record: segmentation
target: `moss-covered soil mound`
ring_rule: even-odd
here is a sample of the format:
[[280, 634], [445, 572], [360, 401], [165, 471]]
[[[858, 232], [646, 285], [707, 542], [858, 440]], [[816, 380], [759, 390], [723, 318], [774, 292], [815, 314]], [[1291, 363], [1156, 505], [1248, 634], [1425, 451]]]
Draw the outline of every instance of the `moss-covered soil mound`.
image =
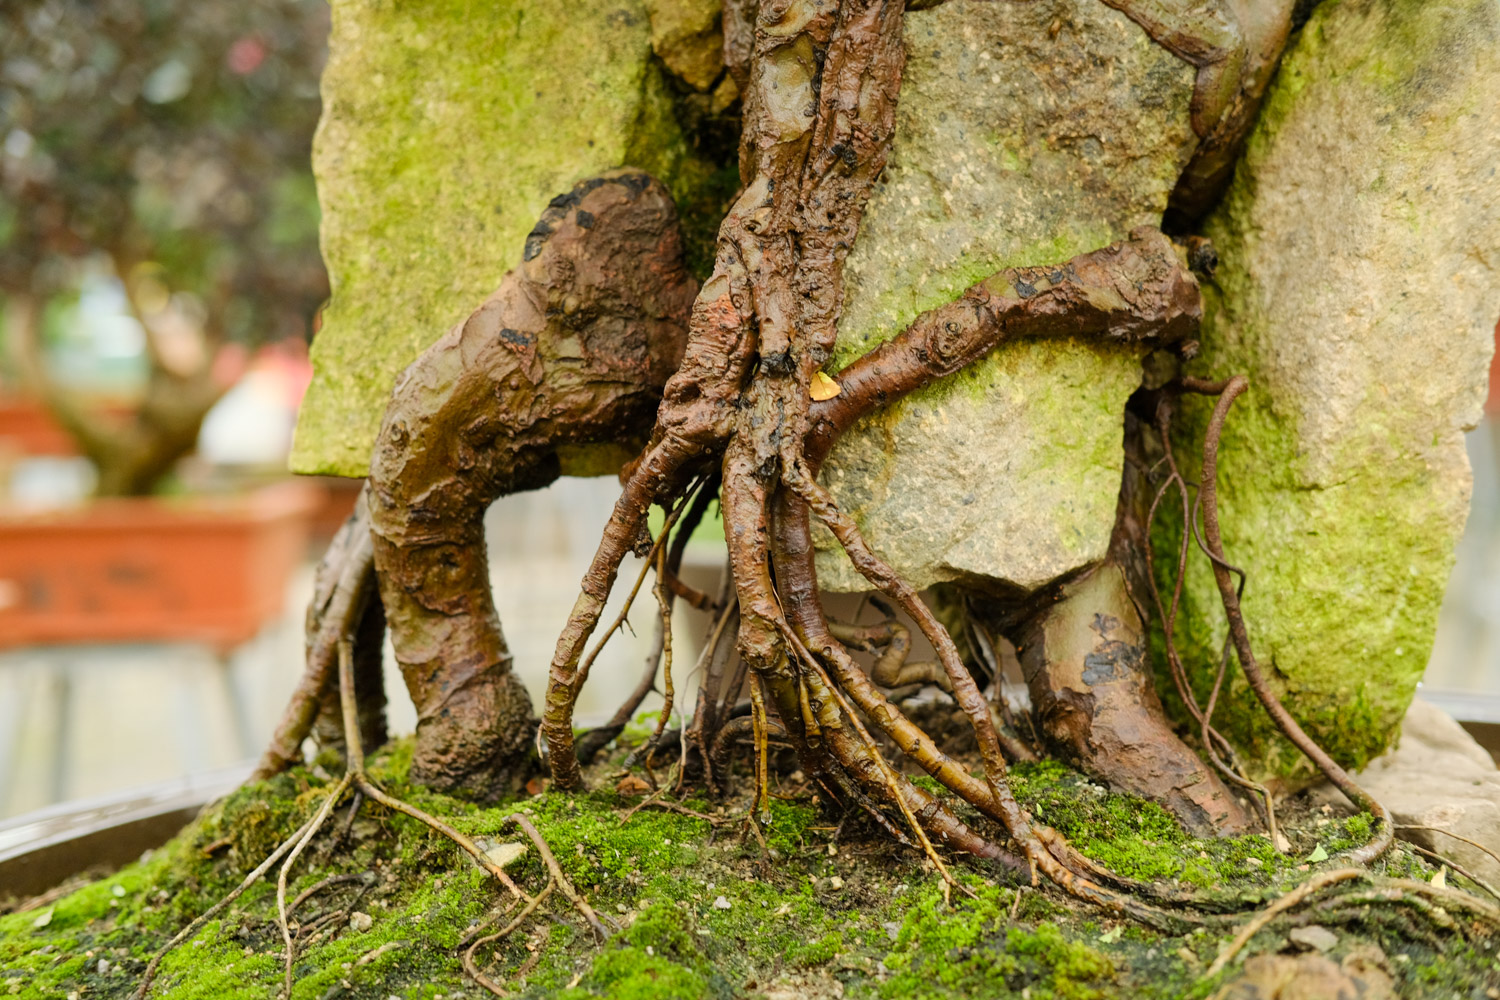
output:
[[[894, 845], [861, 817], [826, 810], [797, 773], [782, 776], [762, 845], [746, 831], [743, 801], [682, 803], [716, 822], [652, 805], [625, 816], [642, 799], [615, 792], [609, 763], [595, 769], [590, 793], [573, 797], [547, 792], [498, 808], [483, 808], [414, 788], [404, 780], [410, 745], [399, 742], [372, 762], [372, 775], [394, 793], [449, 821], [488, 848], [525, 839], [502, 818], [519, 809], [530, 817], [575, 885], [618, 929], [601, 944], [559, 893], [502, 943], [480, 950], [478, 964], [514, 996], [567, 998], [892, 997], [1142, 998], [1287, 995], [1250, 983], [1241, 963], [1210, 982], [1200, 978], [1243, 916], [1179, 937], [1111, 919], [1046, 888], [1016, 887], [983, 866], [954, 857], [954, 875], [974, 893], [945, 906], [940, 881], [918, 852]], [[490, 995], [463, 972], [460, 956], [470, 940], [503, 924], [510, 895], [451, 843], [414, 821], [366, 802], [345, 837], [342, 809], [310, 846], [291, 877], [288, 897], [339, 874], [292, 913], [297, 942], [293, 998], [472, 998]], [[14, 900], [0, 920], [0, 996], [80, 998], [129, 996], [154, 951], [233, 887], [316, 809], [333, 784], [323, 766], [245, 787], [208, 809], [174, 841], [128, 868], [37, 906]], [[1115, 872], [1226, 898], [1271, 900], [1367, 836], [1367, 821], [1294, 801], [1286, 808], [1293, 853], [1281, 856], [1260, 835], [1212, 842], [1190, 840], [1160, 808], [1103, 790], [1054, 763], [1018, 768], [1017, 793], [1035, 814]], [[1401, 907], [1371, 906], [1328, 924], [1329, 936], [1288, 939], [1299, 918], [1276, 923], [1255, 937], [1245, 954], [1323, 952], [1323, 968], [1365, 969], [1363, 982], [1388, 982], [1402, 997], [1500, 997], [1496, 943], [1412, 919]], [[151, 995], [176, 998], [271, 998], [282, 994], [283, 958], [273, 879], [254, 888], [164, 961]], [[1381, 865], [1386, 874], [1431, 880], [1438, 872], [1399, 846]], [[524, 888], [540, 891], [547, 872], [532, 848], [506, 868]]]

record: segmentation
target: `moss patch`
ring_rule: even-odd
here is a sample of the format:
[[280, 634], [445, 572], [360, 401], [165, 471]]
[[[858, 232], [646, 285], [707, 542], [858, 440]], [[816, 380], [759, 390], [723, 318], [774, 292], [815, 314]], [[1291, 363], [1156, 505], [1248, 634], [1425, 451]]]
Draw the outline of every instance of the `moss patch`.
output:
[[[993, 870], [955, 858], [957, 876], [973, 894], [945, 907], [939, 883], [917, 854], [894, 846], [852, 818], [834, 843], [839, 820], [810, 799], [772, 801], [768, 858], [740, 827], [648, 807], [621, 823], [630, 801], [604, 789], [569, 798], [550, 793], [487, 809], [407, 786], [408, 742], [374, 759], [374, 771], [388, 788], [475, 837], [503, 843], [520, 839], [502, 819], [518, 808], [531, 816], [569, 877], [617, 930], [600, 944], [560, 900], [506, 941], [479, 953], [491, 976], [521, 997], [630, 1000], [751, 997], [1112, 998], [1206, 995], [1193, 984], [1224, 938], [1217, 932], [1172, 937], [1113, 921], [1049, 891], [1007, 884]], [[475, 997], [487, 995], [462, 975], [458, 954], [481, 922], [504, 912], [507, 894], [453, 846], [409, 818], [366, 805], [344, 845], [329, 855], [327, 832], [316, 841], [289, 883], [293, 894], [334, 873], [363, 876], [315, 894], [293, 914], [305, 927], [332, 913], [322, 932], [303, 933], [292, 1000]], [[0, 917], [0, 997], [128, 997], [147, 959], [163, 942], [234, 885], [271, 847], [315, 810], [330, 787], [328, 778], [302, 770], [233, 793], [150, 858], [41, 908]], [[1210, 843], [1191, 840], [1154, 806], [1101, 792], [1064, 768], [1049, 764], [1019, 769], [1016, 786], [1023, 802], [1097, 858], [1127, 873], [1256, 897], [1304, 879], [1305, 855], [1320, 844], [1331, 859], [1367, 833], [1358, 823], [1313, 812], [1292, 815], [1297, 854], [1287, 860], [1268, 854], [1262, 837]], [[173, 998], [266, 997], [278, 991], [282, 971], [273, 886], [263, 882], [164, 962], [154, 995]], [[1406, 939], [1373, 920], [1368, 929], [1340, 926], [1341, 950], [1377, 941], [1388, 953], [1406, 996], [1452, 996], [1497, 975], [1493, 952], [1452, 939]], [[508, 868], [520, 884], [537, 889], [546, 875], [530, 850]], [[1434, 873], [1419, 860], [1398, 850], [1386, 863], [1389, 874], [1428, 879]], [[1282, 930], [1258, 936], [1251, 951], [1280, 948]], [[368, 931], [349, 927], [351, 910], [371, 915]], [[690, 807], [716, 815], [714, 804], [690, 800]]]
[[[1220, 503], [1227, 558], [1249, 571], [1243, 606], [1251, 637], [1268, 676], [1301, 726], [1343, 766], [1358, 769], [1390, 744], [1429, 658], [1439, 608], [1468, 508], [1470, 476], [1461, 431], [1478, 420], [1492, 347], [1496, 271], [1466, 260], [1500, 243], [1500, 190], [1494, 185], [1494, 136], [1500, 128], [1500, 16], [1492, 3], [1369, 0], [1319, 4], [1284, 58], [1233, 184], [1205, 227], [1221, 258], [1214, 282], [1205, 287], [1205, 322], [1196, 374], [1247, 374], [1252, 386], [1231, 412], [1220, 453]], [[1264, 775], [1301, 782], [1311, 766], [1276, 734], [1237, 670], [1232, 669], [1219, 717], [1227, 734]], [[1207, 562], [1195, 557], [1184, 597], [1180, 643], [1201, 691], [1210, 683], [1224, 633], [1224, 617]], [[1211, 401], [1188, 399], [1176, 431], [1184, 473], [1195, 479]], [[1174, 522], [1158, 536], [1159, 566], [1172, 566], [1180, 524]]]
[[520, 258], [524, 238], [549, 200], [583, 178], [624, 164], [647, 169], [669, 186], [683, 210], [690, 231], [700, 236], [723, 199], [724, 178], [689, 149], [650, 45], [650, 26], [642, 0], [581, 0], [561, 6], [540, 0], [375, 2], [335, 1], [330, 60], [323, 79], [324, 114], [313, 152], [323, 214], [322, 243], [334, 291], [312, 350], [315, 374], [299, 418], [291, 465], [297, 472], [363, 475], [395, 375], [427, 346], [481, 302]]

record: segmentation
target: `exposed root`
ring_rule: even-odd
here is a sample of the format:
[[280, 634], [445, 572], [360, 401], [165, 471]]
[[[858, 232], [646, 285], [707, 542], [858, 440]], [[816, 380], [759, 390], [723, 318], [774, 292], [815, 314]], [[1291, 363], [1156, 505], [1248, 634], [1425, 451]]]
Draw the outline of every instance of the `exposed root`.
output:
[[1412, 908], [1442, 929], [1451, 932], [1462, 932], [1463, 927], [1454, 920], [1450, 910], [1466, 911], [1490, 932], [1482, 936], [1491, 937], [1500, 931], [1500, 908], [1475, 896], [1450, 888], [1407, 879], [1376, 878], [1365, 868], [1341, 868], [1318, 873], [1277, 899], [1246, 922], [1222, 950], [1201, 978], [1207, 981], [1222, 972], [1239, 954], [1254, 936], [1280, 915], [1300, 905], [1310, 897], [1332, 886], [1358, 879], [1373, 882], [1372, 888], [1342, 895], [1320, 904], [1320, 909], [1335, 912], [1352, 906], [1397, 904]]
[[551, 876], [551, 883], [558, 887], [584, 918], [601, 942], [608, 937], [609, 932], [583, 896], [579, 894], [559, 867], [546, 842], [527, 817], [518, 812], [507, 817], [504, 822], [514, 822], [535, 846]]
[[[1196, 501], [1190, 501], [1188, 487], [1177, 466], [1171, 439], [1172, 400], [1164, 393], [1155, 407], [1155, 422], [1167, 475], [1152, 500], [1146, 517], [1145, 532], [1148, 540], [1161, 504], [1170, 489], [1176, 489], [1181, 502], [1184, 529], [1179, 544], [1170, 602], [1164, 604], [1156, 576], [1153, 545], [1142, 545], [1146, 580], [1162, 630], [1169, 672], [1181, 702], [1199, 726], [1200, 740], [1211, 763], [1224, 778], [1256, 795], [1269, 836], [1279, 852], [1287, 853], [1291, 844], [1278, 828], [1273, 795], [1269, 789], [1246, 776], [1229, 741], [1212, 724], [1213, 709], [1227, 668], [1230, 645], [1227, 638], [1207, 708], [1201, 707], [1190, 683], [1175, 641], [1177, 617], [1180, 607], [1190, 547], [1190, 533], [1185, 526], [1195, 521]], [[1186, 392], [1214, 391], [1214, 386], [1186, 377], [1178, 382]]]
[[462, 953], [462, 963], [465, 970], [474, 981], [494, 995], [502, 997], [509, 995], [506, 991], [481, 971], [475, 960], [475, 952], [479, 948], [504, 939], [526, 921], [552, 893], [557, 883], [550, 879], [544, 889], [528, 902], [519, 914], [499, 931], [474, 940]]
[[[747, 819], [756, 838], [768, 804], [771, 741], [793, 748], [805, 772], [837, 801], [865, 809], [893, 838], [919, 846], [949, 889], [955, 883], [937, 846], [964, 851], [1115, 913], [1167, 930], [1207, 921], [1198, 914], [1163, 911], [1143, 899], [1185, 906], [1196, 901], [1122, 879], [1089, 860], [1021, 808], [1008, 781], [1007, 760], [1034, 758], [987, 700], [952, 636], [911, 586], [868, 546], [859, 526], [816, 478], [832, 446], [858, 420], [1020, 338], [1069, 337], [1138, 345], [1177, 345], [1196, 330], [1202, 310], [1198, 287], [1169, 241], [1154, 229], [1056, 266], [1004, 269], [829, 377], [847, 255], [890, 147], [903, 65], [902, 2], [843, 0], [835, 4], [728, 4], [725, 19], [729, 68], [744, 95], [740, 193], [720, 228], [714, 271], [693, 300], [669, 198], [657, 182], [629, 170], [586, 182], [552, 204], [499, 292], [412, 365], [395, 389], [372, 464], [368, 527], [348, 527], [344, 562], [326, 598], [303, 683], [261, 771], [286, 766], [330, 690], [335, 638], [348, 773], [288, 852], [279, 887], [290, 986], [292, 943], [285, 919], [285, 874], [346, 788], [422, 822], [460, 846], [526, 906], [504, 930], [470, 944], [463, 961], [478, 983], [499, 992], [474, 964], [474, 949], [511, 933], [556, 889], [602, 939], [608, 929], [568, 881], [535, 828], [520, 814], [508, 816], [533, 841], [551, 876], [544, 892], [530, 897], [458, 830], [384, 792], [366, 776], [350, 636], [371, 604], [374, 580], [419, 717], [414, 780], [494, 798], [521, 779], [537, 732], [555, 790], [579, 789], [584, 761], [618, 735], [663, 671], [665, 703], [650, 737], [630, 758], [650, 768], [676, 706], [670, 610], [676, 597], [717, 612], [697, 671], [703, 679], [692, 725], [678, 729], [678, 787], [697, 766], [711, 791], [721, 787], [726, 747], [748, 735], [754, 746], [755, 797]], [[631, 465], [553, 655], [540, 722], [515, 677], [489, 594], [479, 517], [495, 496], [555, 479], [562, 447], [617, 442], [642, 427], [664, 381], [654, 427]], [[1227, 647], [1206, 706], [1199, 707], [1172, 639], [1196, 510], [1245, 676], [1278, 726], [1342, 791], [1377, 818], [1377, 837], [1351, 857], [1365, 865], [1390, 846], [1391, 820], [1298, 726], [1269, 689], [1252, 651], [1220, 532], [1214, 478], [1221, 425], [1245, 379], [1214, 383], [1182, 378], [1173, 390], [1218, 393], [1196, 505], [1171, 456], [1168, 410], [1158, 411], [1168, 477], [1151, 500], [1145, 525], [1175, 488], [1187, 522], [1170, 603], [1151, 585], [1165, 628], [1171, 673], [1214, 765], [1226, 778], [1261, 795], [1273, 839], [1278, 835], [1269, 792], [1243, 775], [1212, 718], [1228, 663]], [[645, 556], [626, 611], [653, 569], [660, 624], [640, 682], [611, 722], [574, 743], [573, 709], [601, 648], [625, 621], [624, 611], [588, 651], [626, 553]], [[937, 664], [907, 663], [912, 636], [893, 617], [874, 627], [830, 624], [821, 605], [810, 545], [813, 516], [828, 528], [864, 578], [912, 620], [937, 653]], [[978, 744], [982, 778], [952, 759], [881, 690], [935, 682], [960, 706]], [[723, 512], [730, 570], [716, 600], [683, 584], [677, 575], [687, 537], [717, 492]], [[1217, 779], [1162, 725], [1189, 778], [1209, 778], [1208, 790], [1183, 794], [1180, 812], [1232, 827], [1244, 817]], [[966, 826], [943, 800], [912, 784], [878, 749], [869, 721], [947, 790], [988, 817], [983, 829]], [[1350, 871], [1319, 875], [1256, 919], [1264, 923]], [[1200, 62], [1200, 81], [1239, 80], [1224, 47]], [[1100, 566], [1094, 582], [1121, 583], [1110, 600], [1134, 602], [1123, 567]], [[1133, 672], [1135, 706], [1153, 721], [1154, 689]], [[1207, 130], [1221, 110], [1205, 111], [1217, 83], [1195, 98], [1195, 125]], [[845, 643], [878, 657], [870, 674], [858, 667]], [[645, 527], [652, 505], [668, 513], [654, 541]], [[1217, 964], [1221, 969], [1256, 931], [1249, 927]], [[687, 810], [654, 796], [639, 805]], [[733, 717], [748, 682], [748, 715]], [[740, 657], [729, 670], [731, 635]]]
[[1439, 833], [1468, 845], [1480, 851], [1500, 864], [1500, 855], [1494, 850], [1472, 839], [1441, 827], [1417, 825], [1397, 825], [1395, 830], [1407, 830]]
[[1219, 442], [1228, 412], [1233, 403], [1250, 385], [1245, 376], [1234, 376], [1226, 382], [1213, 410], [1205, 435], [1199, 501], [1202, 509], [1205, 550], [1210, 558], [1236, 652], [1249, 685], [1284, 736], [1315, 764], [1325, 777], [1357, 805], [1376, 819], [1376, 832], [1370, 841], [1350, 853], [1350, 862], [1364, 866], [1383, 855], [1391, 846], [1394, 836], [1392, 821], [1384, 807], [1356, 783], [1349, 774], [1306, 734], [1272, 691], [1253, 652], [1241, 608], [1239, 593], [1231, 576], [1236, 572], [1243, 581], [1245, 574], [1225, 561], [1217, 503], [1217, 466]]
[[1413, 844], [1409, 844], [1410, 849], [1453, 870], [1457, 874], [1467, 879], [1500, 902], [1500, 891], [1486, 881], [1475, 875], [1449, 858], [1435, 851]]
[[256, 883], [290, 851], [298, 844], [313, 822], [310, 818], [306, 823], [281, 844], [259, 865], [244, 877], [240, 884], [196, 918], [186, 927], [167, 942], [150, 960], [133, 995], [134, 1000], [143, 1000], [148, 994], [162, 960], [175, 948], [194, 937], [214, 918]]
[[1214, 977], [1232, 961], [1252, 938], [1256, 934], [1280, 914], [1294, 908], [1310, 896], [1331, 885], [1350, 880], [1368, 878], [1368, 872], [1362, 868], [1343, 868], [1318, 873], [1276, 900], [1244, 924], [1236, 935], [1221, 951], [1204, 975], [1205, 979]]
[[[286, 900], [288, 875], [299, 856], [330, 815], [333, 808], [351, 784], [351, 777], [347, 772], [324, 799], [315, 815], [279, 869], [276, 894], [278, 923], [284, 943], [284, 964], [285, 968], [284, 987], [285, 996], [290, 997], [292, 983], [295, 949], [288, 919], [288, 909]], [[352, 738], [357, 742], [359, 738], [357, 728], [351, 728]]]

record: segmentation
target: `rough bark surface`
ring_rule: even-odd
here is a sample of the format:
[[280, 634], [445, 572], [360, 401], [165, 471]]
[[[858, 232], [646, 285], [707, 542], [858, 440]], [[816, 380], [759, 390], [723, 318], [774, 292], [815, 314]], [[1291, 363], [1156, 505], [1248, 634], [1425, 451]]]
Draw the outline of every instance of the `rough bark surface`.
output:
[[1017, 646], [1038, 724], [1058, 755], [1114, 788], [1163, 803], [1195, 836], [1231, 835], [1245, 832], [1251, 820], [1221, 780], [1171, 731], [1154, 688], [1146, 630], [1126, 588], [1123, 570], [1108, 561], [1080, 578], [1062, 586], [1055, 600], [1018, 636]]
[[395, 652], [419, 715], [413, 777], [441, 788], [462, 788], [485, 797], [503, 792], [522, 776], [535, 725], [527, 692], [511, 671], [511, 660], [490, 595], [481, 517], [492, 500], [502, 494], [541, 486], [558, 477], [561, 451], [598, 442], [626, 444], [645, 435], [662, 386], [679, 358], [695, 283], [685, 270], [675, 209], [664, 187], [641, 172], [621, 171], [581, 183], [551, 204], [527, 240], [523, 261], [482, 306], [425, 352], [402, 376], [392, 396], [371, 463], [370, 502], [375, 562]]

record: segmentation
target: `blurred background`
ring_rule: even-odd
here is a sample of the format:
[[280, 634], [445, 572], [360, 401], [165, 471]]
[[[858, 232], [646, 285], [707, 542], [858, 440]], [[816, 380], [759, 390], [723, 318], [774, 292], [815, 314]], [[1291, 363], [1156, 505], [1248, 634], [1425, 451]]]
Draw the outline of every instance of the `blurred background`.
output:
[[[302, 617], [316, 559], [353, 504], [357, 481], [292, 479], [283, 471], [296, 411], [311, 374], [306, 353], [329, 289], [317, 248], [318, 208], [309, 164], [328, 17], [323, 0], [11, 0], [0, 13], [0, 554], [0, 820], [61, 802], [114, 797], [211, 773], [233, 782], [266, 741], [302, 668]], [[539, 704], [549, 657], [619, 487], [612, 479], [572, 480], [496, 503], [487, 519], [495, 599], [521, 673]], [[1468, 436], [1475, 496], [1423, 692], [1493, 743], [1500, 717], [1500, 401], [1493, 390], [1485, 421]], [[578, 706], [581, 723], [604, 720], [635, 685], [651, 639], [656, 607], [644, 599], [602, 657]], [[710, 529], [687, 550], [684, 575], [695, 587], [718, 589], [725, 552]], [[681, 686], [703, 644], [706, 617], [680, 605], [674, 626]], [[387, 653], [392, 729], [410, 732], [415, 719]], [[627, 561], [620, 578], [632, 581], [640, 565]]]

